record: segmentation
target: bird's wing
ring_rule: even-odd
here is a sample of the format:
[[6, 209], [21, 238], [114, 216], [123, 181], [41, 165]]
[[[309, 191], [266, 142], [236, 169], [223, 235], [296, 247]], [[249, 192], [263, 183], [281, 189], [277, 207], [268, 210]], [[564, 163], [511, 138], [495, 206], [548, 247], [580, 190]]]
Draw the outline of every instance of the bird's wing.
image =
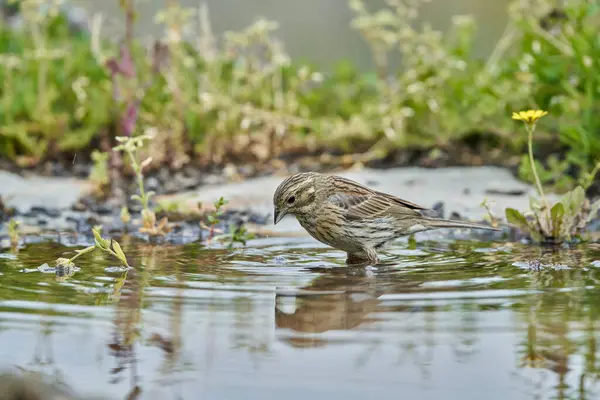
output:
[[[345, 211], [345, 217], [351, 219], [369, 219], [386, 216], [389, 216], [398, 218], [422, 215], [417, 210], [422, 208], [413, 204], [408, 202], [404, 203], [401, 199], [379, 194], [375, 192], [363, 194], [343, 192], [345, 193], [336, 193], [328, 198], [329, 202], [339, 207]], [[415, 206], [420, 208], [415, 210]]]

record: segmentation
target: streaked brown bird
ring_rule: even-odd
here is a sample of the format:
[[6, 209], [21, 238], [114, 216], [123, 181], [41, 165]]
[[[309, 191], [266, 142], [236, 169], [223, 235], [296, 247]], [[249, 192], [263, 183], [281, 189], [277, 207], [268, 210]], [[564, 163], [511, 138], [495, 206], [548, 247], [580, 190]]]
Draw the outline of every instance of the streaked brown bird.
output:
[[498, 230], [493, 227], [472, 223], [427, 217], [422, 213], [426, 208], [391, 195], [373, 190], [356, 182], [339, 176], [323, 174], [312, 172], [294, 174], [286, 179], [278, 186], [273, 197], [275, 225], [286, 215], [295, 215], [302, 227], [316, 240], [347, 253], [347, 264], [379, 263], [377, 251], [383, 248], [398, 237], [418, 232], [442, 228], [464, 228]]

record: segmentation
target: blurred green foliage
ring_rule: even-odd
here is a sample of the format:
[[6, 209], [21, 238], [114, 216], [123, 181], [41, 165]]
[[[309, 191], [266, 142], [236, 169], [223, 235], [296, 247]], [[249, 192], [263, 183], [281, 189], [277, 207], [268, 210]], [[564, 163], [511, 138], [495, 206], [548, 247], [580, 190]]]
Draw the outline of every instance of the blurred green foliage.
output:
[[21, 155], [26, 163], [34, 163], [46, 156], [53, 156], [57, 152], [86, 148], [103, 127], [110, 123], [109, 107], [111, 103], [110, 87], [105, 70], [94, 60], [89, 41], [84, 35], [70, 35], [66, 18], [63, 14], [48, 12], [45, 16], [31, 9], [31, 4], [26, 1], [21, 3], [23, 16], [26, 21], [21, 30], [13, 30], [6, 24], [0, 25], [0, 78], [2, 82], [0, 97], [0, 153], [11, 158]]
[[[530, 91], [530, 104], [549, 111], [556, 119], [547, 121], [545, 129], [568, 150], [562, 160], [549, 158], [544, 174], [553, 176], [552, 182], [565, 187], [565, 172], [569, 172], [569, 167], [574, 167], [583, 181], [600, 161], [600, 120], [595, 116], [600, 109], [600, 78], [598, 74], [600, 55], [600, 43], [597, 32], [600, 27], [600, 2], [580, 0], [567, 2], [560, 8], [553, 8], [554, 2], [529, 0], [525, 2], [514, 2], [510, 8], [513, 49], [502, 63], [503, 74], [517, 77]], [[522, 162], [523, 177], [530, 173]]]
[[[294, 62], [276, 38], [277, 22], [260, 20], [240, 32], [227, 32], [221, 39], [212, 34], [207, 8], [187, 9], [172, 0], [155, 18], [164, 29], [164, 35], [151, 47], [127, 36], [121, 44], [102, 39], [102, 24], [92, 20], [91, 34], [70, 34], [66, 18], [60, 12], [40, 12], [40, 0], [23, 0], [19, 3], [25, 22], [20, 30], [0, 25], [0, 154], [27, 165], [68, 152], [91, 151], [99, 146], [95, 139], [140, 134], [152, 129], [154, 138], [147, 150], [154, 164], [182, 165], [198, 157], [210, 162], [221, 162], [232, 157], [245, 157], [245, 161], [265, 162], [289, 149], [333, 146], [347, 152], [357, 151], [357, 143], [366, 143], [371, 157], [379, 157], [396, 148], [445, 146], [474, 133], [492, 134], [503, 150], [521, 154], [527, 138], [515, 132], [515, 123], [506, 117], [516, 109], [544, 108], [552, 115], [539, 125], [538, 139], [546, 138], [556, 155], [540, 163], [542, 180], [563, 190], [573, 187], [577, 179], [564, 178], [567, 172], [584, 177], [600, 158], [600, 122], [595, 116], [600, 103], [600, 79], [598, 75], [600, 14], [597, 2], [574, 0], [555, 10], [552, 0], [515, 0], [510, 4], [508, 28], [486, 61], [471, 54], [477, 31], [475, 21], [469, 16], [455, 16], [450, 31], [444, 34], [416, 21], [421, 0], [387, 0], [385, 9], [369, 10], [364, 0], [348, 0], [355, 15], [351, 26], [361, 34], [372, 51], [375, 72], [363, 73], [347, 62], [341, 62], [328, 74], [306, 63]], [[531, 175], [526, 162], [521, 167], [521, 176], [526, 179]], [[131, 12], [131, 2], [121, 1], [125, 13]], [[390, 60], [401, 60], [398, 67]]]

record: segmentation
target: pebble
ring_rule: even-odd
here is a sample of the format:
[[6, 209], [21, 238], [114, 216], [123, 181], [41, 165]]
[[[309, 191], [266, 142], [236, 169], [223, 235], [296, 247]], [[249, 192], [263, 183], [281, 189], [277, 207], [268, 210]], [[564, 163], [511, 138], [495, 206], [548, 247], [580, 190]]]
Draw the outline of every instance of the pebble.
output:
[[82, 202], [80, 201], [75, 202], [71, 208], [74, 212], [75, 211], [81, 212], [87, 210], [87, 206]]
[[160, 182], [158, 178], [154, 177], [149, 177], [145, 182], [145, 186], [147, 189], [148, 190], [157, 192], [159, 190], [160, 186]]
[[113, 213], [114, 209], [115, 208], [108, 204], [99, 204], [96, 206], [94, 211], [100, 215], [109, 215]]
[[30, 210], [30, 214], [34, 215], [41, 214], [45, 215], [51, 218], [56, 218], [60, 217], [61, 213], [60, 210], [53, 208], [47, 208], [39, 206], [32, 206]]
[[431, 208], [441, 217], [443, 217], [445, 214], [445, 206], [444, 202], [440, 201], [438, 202], [436, 202]]

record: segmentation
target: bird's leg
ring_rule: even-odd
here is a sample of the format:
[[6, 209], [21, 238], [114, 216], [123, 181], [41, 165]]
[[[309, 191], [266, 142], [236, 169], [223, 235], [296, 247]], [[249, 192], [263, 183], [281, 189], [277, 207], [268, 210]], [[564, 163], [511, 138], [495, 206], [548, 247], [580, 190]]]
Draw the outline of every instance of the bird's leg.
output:
[[347, 257], [346, 262], [347, 265], [365, 265], [369, 264], [374, 265], [380, 262], [379, 261], [376, 251], [372, 249], [366, 249], [362, 252], [351, 253], [347, 253]]

